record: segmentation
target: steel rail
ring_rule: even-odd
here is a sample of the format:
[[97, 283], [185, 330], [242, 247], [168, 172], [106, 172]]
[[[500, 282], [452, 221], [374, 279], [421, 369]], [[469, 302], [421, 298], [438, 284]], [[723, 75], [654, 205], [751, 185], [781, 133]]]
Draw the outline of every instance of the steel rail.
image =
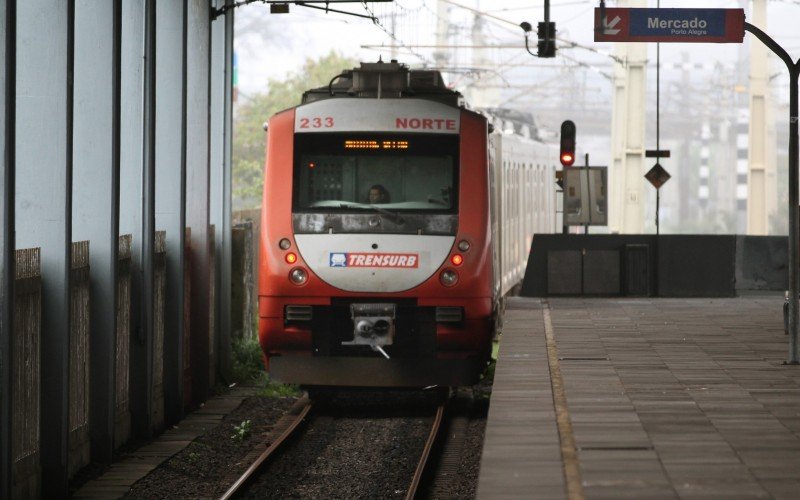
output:
[[414, 475], [406, 496], [406, 500], [412, 500], [416, 497], [416, 493], [426, 469], [429, 456], [440, 432], [446, 403], [443, 403], [437, 408], [433, 424]]
[[304, 406], [285, 430], [271, 443], [225, 493], [220, 500], [227, 500], [235, 497], [251, 479], [255, 476], [258, 471], [268, 460], [288, 439], [299, 427], [304, 421], [312, 408], [313, 404], [310, 400], [306, 399]]

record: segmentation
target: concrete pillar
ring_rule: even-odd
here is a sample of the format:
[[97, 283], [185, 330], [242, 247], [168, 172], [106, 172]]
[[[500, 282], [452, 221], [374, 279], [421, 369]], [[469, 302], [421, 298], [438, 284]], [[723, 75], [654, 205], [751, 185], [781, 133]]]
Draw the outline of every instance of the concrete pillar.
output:
[[210, 389], [209, 363], [210, 345], [209, 318], [210, 299], [209, 294], [210, 243], [209, 232], [209, 156], [210, 42], [209, 0], [187, 0], [187, 128], [186, 157], [187, 178], [186, 183], [186, 223], [191, 229], [191, 239], [189, 243], [192, 254], [191, 285], [191, 328], [190, 351], [192, 370], [192, 403], [197, 404], [206, 400]]
[[[122, 51], [121, 56], [122, 74], [121, 83], [121, 167], [120, 178], [122, 187], [120, 199], [120, 234], [132, 234], [132, 274], [138, 274], [140, 269], [141, 239], [142, 155], [143, 129], [144, 13], [144, 0], [123, 0], [122, 25]], [[133, 338], [137, 336], [134, 330]], [[137, 316], [133, 313], [132, 319]]]
[[155, 170], [155, 142], [157, 133], [155, 117], [156, 103], [156, 15], [156, 0], [144, 0], [144, 46], [142, 156], [141, 241], [141, 286], [138, 292], [140, 299], [140, 337], [137, 342], [132, 342], [131, 359], [132, 418], [134, 430], [141, 436], [148, 437], [158, 431], [156, 422], [164, 420], [160, 417], [154, 418], [156, 414], [163, 415], [163, 409], [152, 406], [157, 398], [154, 398], [156, 364], [161, 363], [163, 359], [155, 359]]
[[[769, 216], [777, 210], [776, 171], [774, 145], [770, 146], [770, 138], [775, 136], [769, 133], [770, 104], [768, 84], [769, 78], [768, 69], [767, 46], [751, 37], [750, 44], [749, 120], [748, 161], [747, 235], [767, 235], [769, 231]], [[766, 0], [753, 0], [751, 23], [767, 32]]]
[[75, 21], [74, 141], [73, 158], [74, 167], [73, 188], [73, 241], [90, 241], [90, 263], [91, 271], [90, 294], [90, 375], [92, 461], [109, 464], [112, 460], [114, 428], [116, 328], [116, 287], [118, 243], [119, 166], [117, 157], [119, 140], [118, 108], [115, 101], [119, 75], [115, 66], [115, 52], [120, 32], [114, 32], [121, 3], [104, 0], [84, 0], [76, 4]]
[[43, 497], [66, 497], [68, 493], [67, 467], [68, 413], [68, 354], [70, 314], [69, 282], [71, 239], [72, 129], [72, 97], [70, 81], [72, 58], [74, 0], [27, 0], [17, 5], [16, 87], [17, 95], [15, 148], [16, 152], [16, 243], [19, 248], [41, 247], [42, 289], [43, 309], [42, 318], [41, 439], [42, 451]]
[[184, 156], [185, 125], [185, 111], [184, 2], [158, 2], [157, 7], [156, 75], [158, 75], [156, 93], [156, 196], [156, 228], [166, 231], [167, 285], [165, 309], [164, 368], [165, 422], [168, 426], [178, 421], [183, 414], [183, 338], [184, 262], [185, 192], [186, 168]]
[[120, 205], [119, 228], [120, 234], [132, 234], [131, 252], [130, 369], [130, 404], [133, 432], [145, 436], [149, 427], [150, 386], [147, 380], [150, 372], [147, 362], [151, 335], [143, 318], [144, 308], [143, 300], [144, 246], [145, 234], [143, 216], [144, 178], [144, 130], [145, 12], [145, 0], [123, 0], [122, 27], [122, 47], [121, 126]]
[[[610, 222], [610, 231], [615, 233], [632, 234], [641, 234], [644, 230], [644, 191], [646, 179], [642, 178], [649, 168], [645, 163], [646, 78], [647, 43], [615, 43], [615, 53], [618, 58], [626, 62], [625, 66], [615, 63], [612, 124], [612, 166], [609, 170], [609, 182], [611, 203]], [[618, 2], [617, 7], [646, 8], [646, 2], [642, 0], [628, 0]]]
[[0, 191], [2, 191], [2, 203], [0, 203], [0, 223], [2, 227], [0, 234], [0, 498], [11, 498], [11, 473], [13, 460], [11, 447], [12, 423], [11, 403], [12, 397], [12, 344], [15, 248], [14, 239], [14, 165], [15, 51], [15, 22], [16, 0], [10, 0], [0, 4], [0, 53], [4, 59], [0, 71], [0, 91], [3, 97], [0, 101], [0, 154], [2, 154], [2, 173], [0, 173]]
[[[211, 220], [215, 227], [216, 289], [216, 312], [215, 333], [218, 370], [226, 380], [230, 377], [231, 345], [231, 182], [231, 124], [233, 24], [234, 10], [229, 10], [225, 16], [218, 17], [212, 24], [211, 77]], [[215, 7], [221, 7], [226, 2], [217, 0]]]

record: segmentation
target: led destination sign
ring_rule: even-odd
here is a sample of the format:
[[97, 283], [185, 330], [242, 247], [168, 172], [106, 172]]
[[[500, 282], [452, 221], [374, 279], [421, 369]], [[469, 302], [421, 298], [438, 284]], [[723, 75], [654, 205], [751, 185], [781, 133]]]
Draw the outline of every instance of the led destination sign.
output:
[[346, 139], [344, 142], [344, 149], [367, 149], [376, 150], [380, 149], [387, 150], [404, 150], [409, 148], [409, 141], [405, 140], [383, 140], [357, 139]]

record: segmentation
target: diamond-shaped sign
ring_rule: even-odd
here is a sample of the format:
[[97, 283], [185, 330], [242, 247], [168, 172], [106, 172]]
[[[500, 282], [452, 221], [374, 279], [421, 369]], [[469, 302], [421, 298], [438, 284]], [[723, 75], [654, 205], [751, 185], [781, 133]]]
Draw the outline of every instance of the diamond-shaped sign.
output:
[[644, 176], [657, 190], [670, 179], [671, 175], [657, 162]]

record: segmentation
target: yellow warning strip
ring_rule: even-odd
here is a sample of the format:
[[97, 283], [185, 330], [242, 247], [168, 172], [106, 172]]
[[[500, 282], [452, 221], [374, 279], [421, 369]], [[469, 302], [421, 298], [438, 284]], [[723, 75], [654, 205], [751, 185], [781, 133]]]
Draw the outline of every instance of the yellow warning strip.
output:
[[562, 375], [561, 374], [557, 348], [551, 319], [549, 302], [545, 299], [543, 303], [543, 311], [548, 359], [551, 383], [563, 464], [567, 494], [568, 500], [584, 500], [585, 496], [582, 484], [578, 455], [573, 435]]

